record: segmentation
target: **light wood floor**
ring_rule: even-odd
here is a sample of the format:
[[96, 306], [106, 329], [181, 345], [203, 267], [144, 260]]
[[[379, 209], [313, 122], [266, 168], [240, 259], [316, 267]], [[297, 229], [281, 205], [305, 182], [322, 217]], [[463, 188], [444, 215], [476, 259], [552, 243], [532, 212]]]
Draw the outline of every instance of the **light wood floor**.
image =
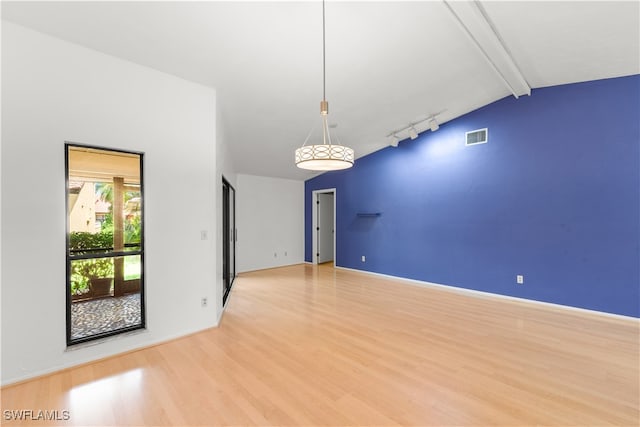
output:
[[400, 425], [432, 426], [451, 425], [576, 425], [639, 425], [639, 322], [492, 298], [475, 297], [442, 290], [418, 287], [325, 266], [302, 265], [245, 274], [237, 279], [220, 327], [164, 344], [2, 389], [2, 409], [69, 409], [71, 420], [65, 425], [281, 425], [285, 426]]

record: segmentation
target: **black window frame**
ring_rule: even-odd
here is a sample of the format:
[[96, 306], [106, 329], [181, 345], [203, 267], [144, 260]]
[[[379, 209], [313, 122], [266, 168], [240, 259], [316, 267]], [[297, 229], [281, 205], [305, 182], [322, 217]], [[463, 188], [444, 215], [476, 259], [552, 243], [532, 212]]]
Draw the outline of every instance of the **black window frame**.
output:
[[[65, 220], [66, 224], [65, 233], [66, 281], [65, 289], [66, 311], [66, 343], [67, 347], [98, 340], [133, 331], [146, 329], [145, 266], [145, 208], [144, 185], [144, 152], [105, 147], [65, 141], [64, 145], [65, 177]], [[69, 148], [77, 148], [92, 149], [120, 153], [138, 155], [140, 160], [140, 197], [141, 201], [140, 208], [141, 224], [140, 249], [136, 251], [112, 251], [108, 253], [77, 255], [71, 255], [70, 244], [69, 184]], [[71, 277], [72, 271], [71, 264], [72, 260], [98, 258], [113, 258], [134, 255], [140, 255], [140, 312], [141, 320], [140, 324], [117, 329], [80, 338], [72, 339], [72, 302]]]

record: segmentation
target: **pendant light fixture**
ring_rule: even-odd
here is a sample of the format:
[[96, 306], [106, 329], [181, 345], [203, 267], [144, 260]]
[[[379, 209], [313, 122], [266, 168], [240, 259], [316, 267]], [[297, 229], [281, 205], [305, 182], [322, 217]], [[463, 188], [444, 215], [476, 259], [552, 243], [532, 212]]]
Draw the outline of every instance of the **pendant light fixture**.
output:
[[328, 103], [326, 99], [326, 85], [325, 18], [325, 1], [322, 1], [322, 24], [323, 28], [322, 32], [323, 52], [323, 98], [320, 104], [320, 110], [323, 140], [321, 144], [311, 145], [306, 145], [313, 130], [309, 135], [301, 147], [295, 151], [295, 162], [297, 167], [304, 169], [322, 171], [338, 170], [352, 167], [354, 162], [354, 152], [351, 148], [341, 145], [333, 144], [329, 130], [328, 119]]

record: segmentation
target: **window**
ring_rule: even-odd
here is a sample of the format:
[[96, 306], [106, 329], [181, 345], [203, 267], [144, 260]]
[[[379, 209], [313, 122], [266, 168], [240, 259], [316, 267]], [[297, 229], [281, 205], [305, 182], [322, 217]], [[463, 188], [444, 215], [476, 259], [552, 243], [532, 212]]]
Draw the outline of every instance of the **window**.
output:
[[67, 274], [66, 289], [67, 311], [67, 344], [71, 345], [145, 327], [144, 290], [144, 235], [142, 154], [71, 144], [65, 144], [66, 175], [67, 237]]

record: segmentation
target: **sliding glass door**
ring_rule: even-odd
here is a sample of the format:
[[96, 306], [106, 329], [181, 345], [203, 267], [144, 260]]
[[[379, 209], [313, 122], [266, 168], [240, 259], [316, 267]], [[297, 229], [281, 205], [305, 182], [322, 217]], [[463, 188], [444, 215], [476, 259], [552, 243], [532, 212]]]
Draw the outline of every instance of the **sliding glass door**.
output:
[[222, 205], [223, 233], [223, 246], [222, 250], [223, 256], [223, 305], [227, 299], [230, 291], [236, 274], [235, 263], [236, 247], [235, 249], [236, 235], [237, 233], [235, 223], [235, 189], [223, 177], [222, 182], [222, 187], [223, 201]]

